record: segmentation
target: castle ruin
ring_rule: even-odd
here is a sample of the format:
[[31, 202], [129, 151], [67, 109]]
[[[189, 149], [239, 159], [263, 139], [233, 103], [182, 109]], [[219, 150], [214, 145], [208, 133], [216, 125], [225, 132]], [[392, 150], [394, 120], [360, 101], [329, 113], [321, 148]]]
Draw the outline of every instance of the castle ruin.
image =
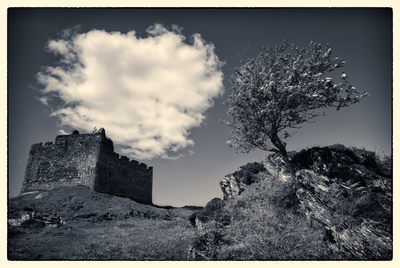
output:
[[106, 137], [104, 128], [91, 134], [80, 134], [76, 131], [70, 135], [60, 135], [56, 137], [55, 142], [40, 143], [32, 145], [27, 164], [24, 181], [21, 193], [39, 190], [49, 190], [65, 186], [84, 185], [98, 192], [116, 195], [130, 198], [136, 201], [144, 203], [152, 203], [152, 180], [153, 168], [134, 160], [130, 160], [124, 156], [120, 156], [114, 152], [114, 148], [112, 140]]

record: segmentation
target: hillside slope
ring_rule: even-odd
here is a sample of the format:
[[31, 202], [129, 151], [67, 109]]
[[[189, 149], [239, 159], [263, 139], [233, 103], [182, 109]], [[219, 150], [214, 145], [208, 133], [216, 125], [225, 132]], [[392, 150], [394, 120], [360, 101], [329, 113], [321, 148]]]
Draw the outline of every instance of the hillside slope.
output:
[[93, 259], [102, 260], [117, 259], [140, 260], [167, 260], [187, 259], [187, 251], [194, 237], [194, 230], [187, 219], [192, 214], [192, 210], [183, 208], [176, 208], [166, 209], [137, 203], [129, 199], [95, 192], [83, 186], [74, 186], [56, 189], [45, 192], [30, 192], [9, 200], [8, 220], [9, 224], [8, 235], [8, 258], [12, 260], [30, 259], [51, 260], [88, 260]]
[[336, 145], [327, 147], [316, 147], [289, 154], [296, 169], [296, 177], [291, 176], [283, 160], [277, 154], [270, 154], [262, 163], [250, 163], [223, 178], [220, 183], [224, 199], [214, 198], [201, 210], [196, 207], [173, 208], [139, 204], [129, 199], [95, 192], [83, 186], [66, 187], [43, 192], [30, 192], [9, 200], [8, 209], [8, 259], [14, 260], [218, 260], [390, 260], [392, 256], [392, 166], [391, 159], [378, 157], [374, 152]]
[[250, 163], [242, 167], [237, 171], [224, 177], [221, 181], [221, 188], [224, 194], [224, 200], [219, 200], [223, 205], [218, 208], [197, 212], [192, 220], [200, 230], [197, 237], [193, 252], [194, 259], [256, 260], [333, 259], [366, 260], [386, 260], [392, 258], [392, 179], [390, 159], [381, 159], [372, 152], [336, 145], [322, 148], [316, 147], [291, 154], [292, 160], [296, 168], [296, 177], [292, 178], [284, 162], [275, 154], [269, 155], [264, 163]]

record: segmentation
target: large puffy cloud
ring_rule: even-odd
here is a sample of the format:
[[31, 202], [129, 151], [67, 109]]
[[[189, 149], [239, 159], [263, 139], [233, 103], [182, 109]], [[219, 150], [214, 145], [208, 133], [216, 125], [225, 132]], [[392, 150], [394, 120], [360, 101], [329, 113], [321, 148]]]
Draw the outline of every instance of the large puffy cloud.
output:
[[[109, 135], [120, 148], [121, 153], [140, 159], [147, 159], [156, 157], [169, 158], [178, 156], [195, 142], [189, 137], [191, 128], [200, 126], [204, 119], [204, 112], [213, 105], [213, 99], [223, 92], [221, 63], [215, 53], [213, 44], [205, 42], [199, 34], [194, 34], [189, 42], [185, 42], [185, 38], [176, 26], [171, 32], [161, 25], [157, 24], [148, 28], [146, 38], [137, 37], [134, 31], [125, 33], [96, 30], [60, 39], [49, 41], [47, 49], [61, 58], [57, 65], [44, 68], [38, 75], [38, 80], [43, 86], [40, 100], [51, 107], [53, 111], [51, 115], [59, 119], [62, 127], [74, 128], [90, 132], [95, 127], [104, 127]], [[58, 100], [54, 106], [54, 97]]]

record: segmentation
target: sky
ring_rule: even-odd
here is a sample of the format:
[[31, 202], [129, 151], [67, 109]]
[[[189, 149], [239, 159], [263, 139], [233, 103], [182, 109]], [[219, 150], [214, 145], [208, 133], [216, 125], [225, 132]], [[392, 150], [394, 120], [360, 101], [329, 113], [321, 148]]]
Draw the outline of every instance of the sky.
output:
[[359, 103], [338, 111], [326, 110], [327, 116], [318, 118], [315, 123], [306, 124], [287, 140], [288, 151], [338, 143], [364, 148], [381, 153], [391, 154], [392, 102], [392, 13], [390, 9], [341, 9], [335, 8], [313, 9], [51, 9], [8, 9], [8, 183], [10, 196], [17, 196], [21, 188], [30, 145], [38, 142], [53, 141], [57, 135], [78, 129], [83, 133], [102, 127], [113, 141], [117, 152], [153, 166], [153, 203], [160, 205], [204, 205], [214, 197], [223, 197], [218, 183], [224, 175], [233, 172], [246, 163], [263, 160], [268, 153], [256, 150], [248, 154], [239, 154], [225, 144], [231, 130], [220, 121], [225, 118], [227, 107], [223, 103], [231, 89], [230, 77], [246, 58], [243, 53], [254, 56], [263, 48], [278, 45], [286, 39], [300, 47], [305, 46], [312, 40], [332, 45], [333, 54], [346, 60], [347, 65], [344, 69], [353, 85], [370, 94]]

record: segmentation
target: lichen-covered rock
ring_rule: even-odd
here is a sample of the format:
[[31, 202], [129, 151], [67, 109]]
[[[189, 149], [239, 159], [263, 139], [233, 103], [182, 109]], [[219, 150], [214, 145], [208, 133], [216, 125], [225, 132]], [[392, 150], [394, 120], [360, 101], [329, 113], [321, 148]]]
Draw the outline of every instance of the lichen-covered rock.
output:
[[[355, 148], [351, 149], [345, 147], [341, 145], [333, 145], [326, 147], [315, 147], [305, 150], [303, 150], [294, 155], [292, 161], [297, 170], [304, 169], [310, 169], [319, 174], [322, 174], [332, 179], [339, 179], [340, 181], [350, 185], [358, 182], [364, 185], [372, 183], [381, 177], [391, 178], [391, 168], [388, 168], [379, 158], [375, 153], [360, 149]], [[390, 183], [386, 185], [386, 191], [391, 187]]]
[[233, 173], [224, 176], [220, 182], [220, 186], [224, 196], [224, 200], [232, 199], [240, 194], [250, 185], [264, 179], [271, 178], [277, 178], [282, 181], [287, 182], [293, 177], [290, 171], [282, 158], [278, 154], [274, 153], [269, 155], [268, 155], [265, 161], [260, 163], [256, 162], [250, 163], [246, 165], [240, 167], [240, 169]]
[[[311, 221], [315, 221], [322, 225], [325, 229], [330, 241], [329, 245], [335, 256], [339, 259], [343, 258], [348, 259], [391, 259], [392, 255], [392, 245], [390, 221], [391, 215], [389, 207], [385, 209], [378, 201], [383, 201], [389, 206], [391, 200], [384, 200], [386, 195], [378, 196], [372, 192], [374, 188], [373, 184], [359, 189], [355, 187], [351, 188], [332, 181], [326, 176], [317, 174], [310, 170], [301, 170], [296, 173], [297, 180], [301, 183], [302, 188], [298, 189], [296, 194], [300, 201], [304, 212]], [[366, 196], [370, 198], [363, 198]]]
[[224, 200], [233, 198], [238, 195], [245, 190], [247, 186], [260, 180], [260, 176], [259, 178], [258, 174], [266, 169], [262, 163], [255, 162], [242, 166], [241, 166], [239, 170], [231, 174], [226, 175], [220, 182], [220, 186], [224, 196]]
[[220, 182], [220, 186], [223, 193], [224, 200], [227, 200], [233, 198], [241, 193], [245, 189], [244, 185], [241, 184], [239, 179], [232, 174], [231, 174], [224, 176]]
[[286, 164], [282, 158], [278, 155], [278, 154], [275, 153], [268, 155], [266, 159], [263, 163], [264, 166], [268, 175], [271, 176], [275, 177], [282, 181], [286, 182], [292, 178], [292, 175]]

